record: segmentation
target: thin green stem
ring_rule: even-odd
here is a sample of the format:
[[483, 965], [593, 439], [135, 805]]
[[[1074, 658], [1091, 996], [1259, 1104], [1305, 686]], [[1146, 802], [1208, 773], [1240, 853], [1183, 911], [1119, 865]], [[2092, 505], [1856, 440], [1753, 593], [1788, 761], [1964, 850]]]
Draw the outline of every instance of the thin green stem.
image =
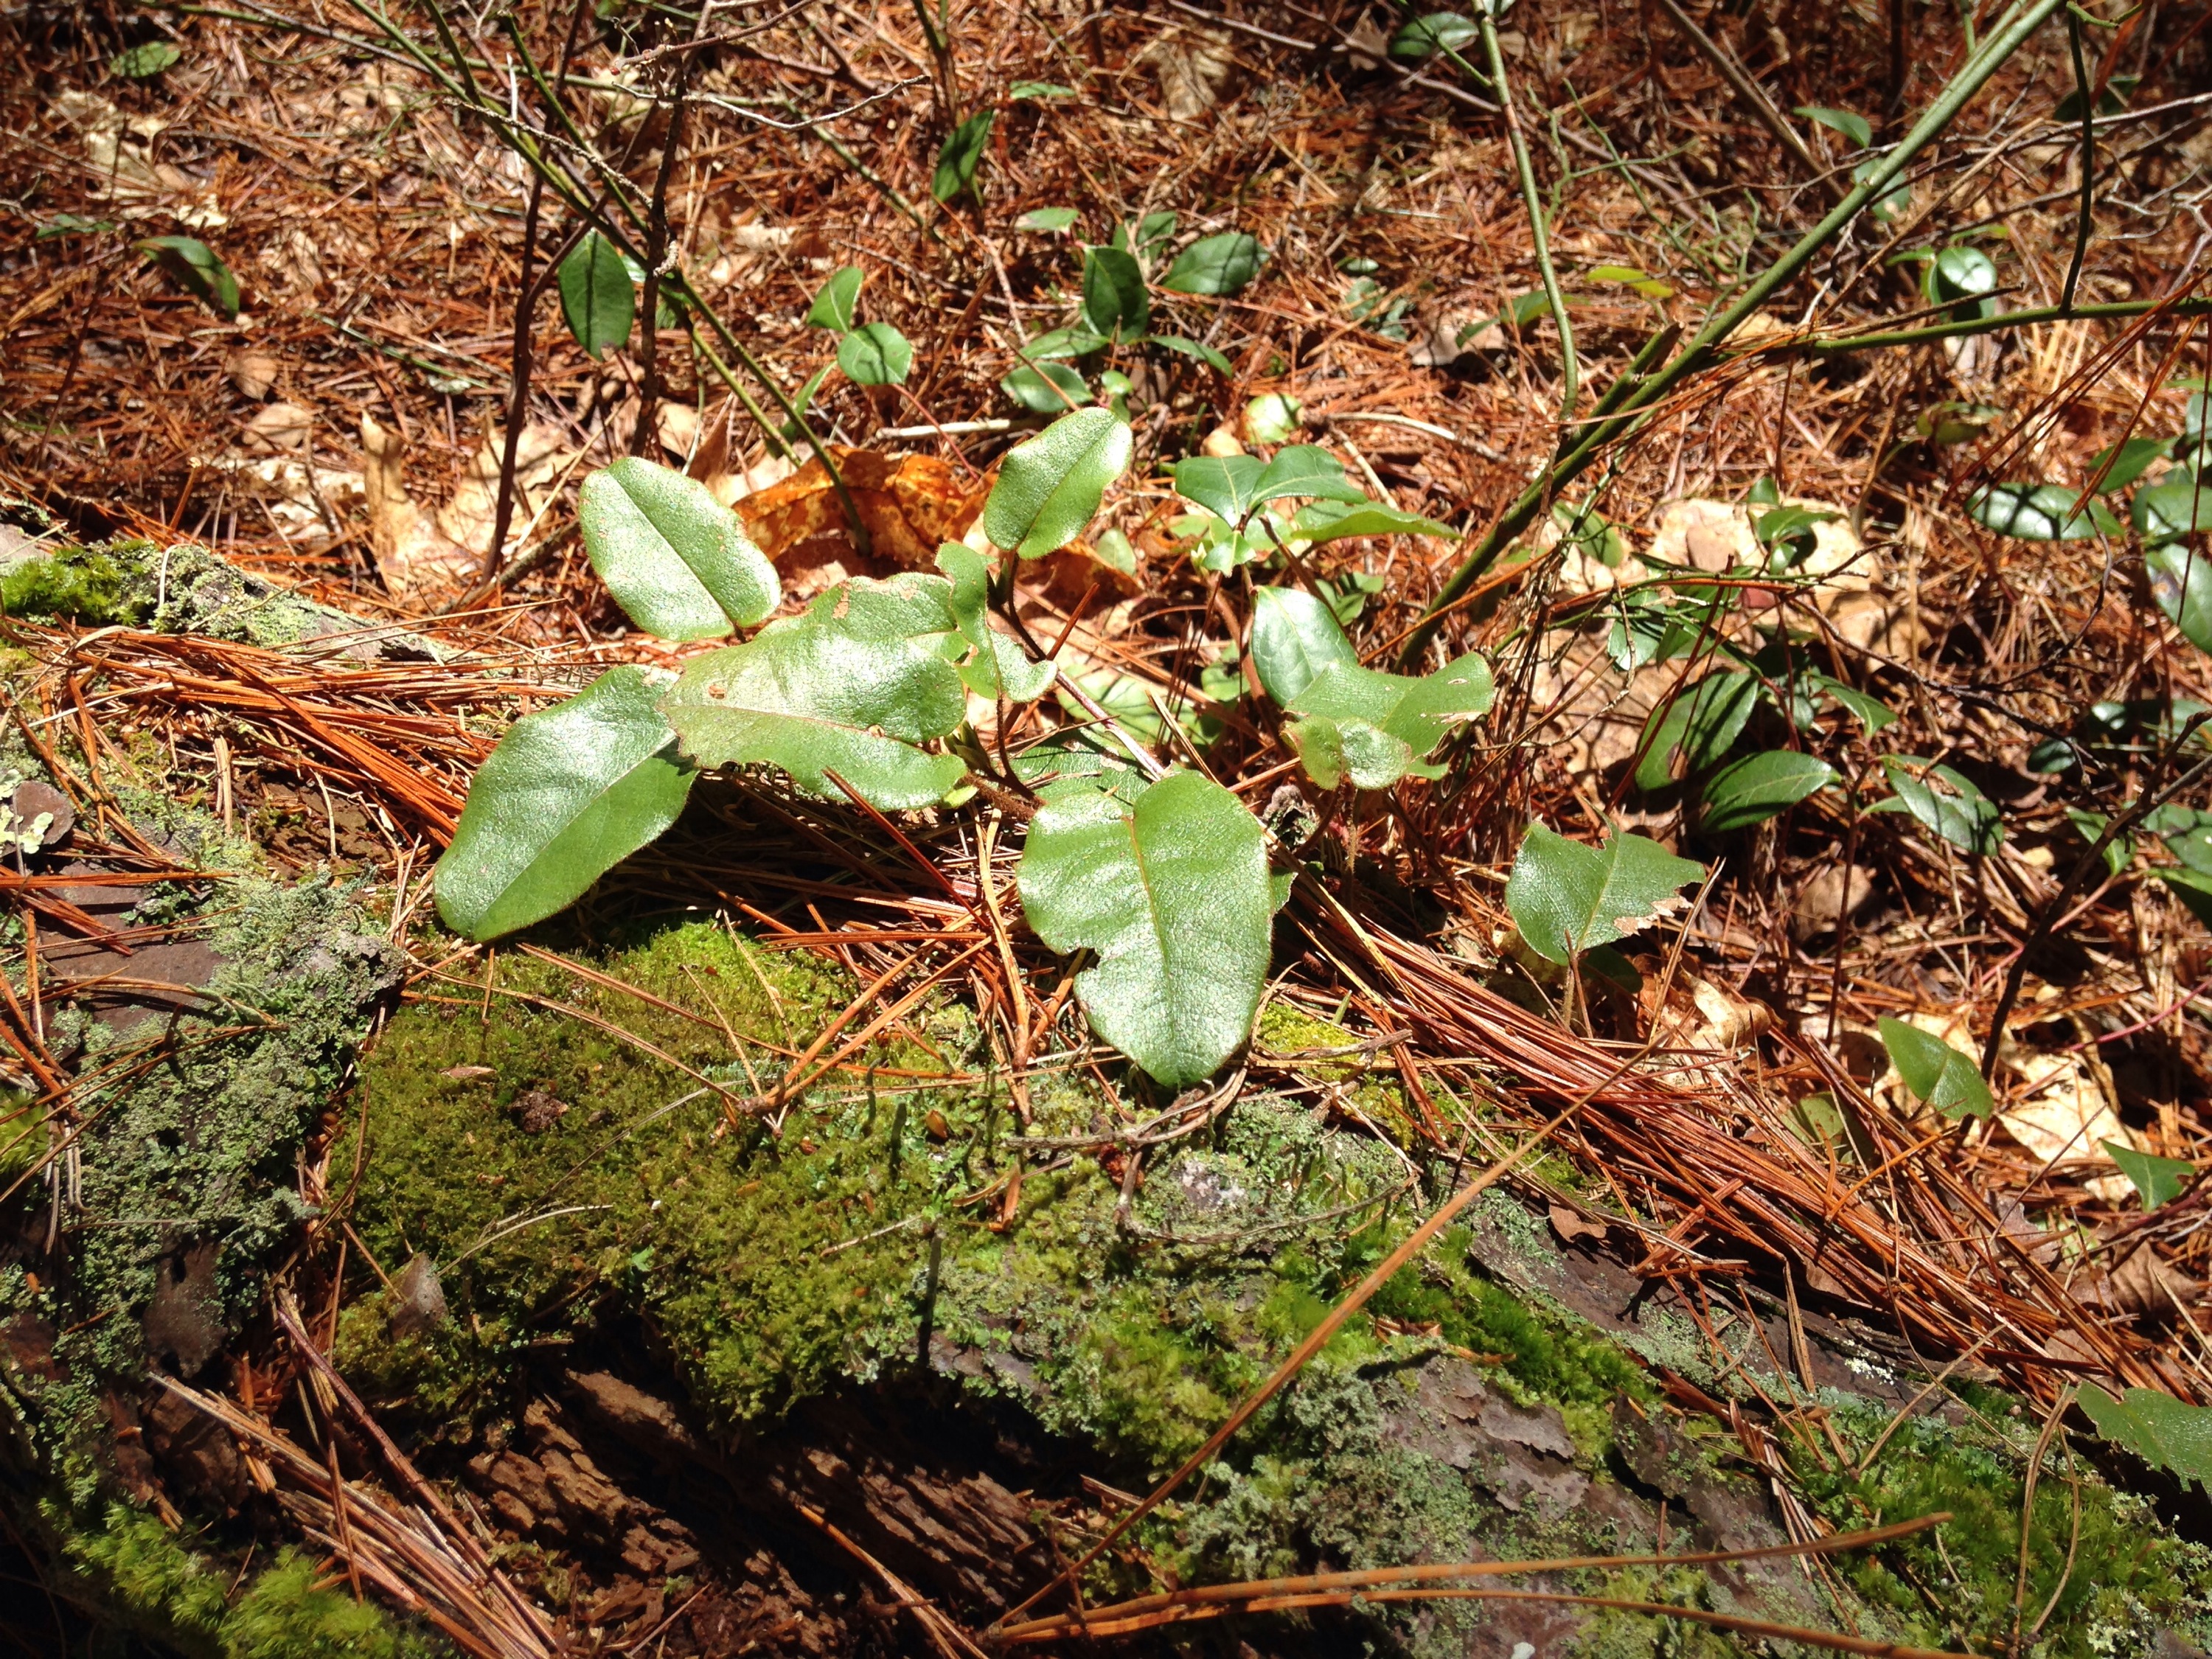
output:
[[1897, 146], [1800, 240], [1743, 288], [1732, 305], [1711, 319], [1678, 357], [1627, 393], [1611, 418], [1583, 425], [1579, 439], [1518, 496], [1455, 570], [1401, 649], [1401, 665], [1414, 663], [1442, 621], [1442, 613], [1480, 579], [1565, 483], [1587, 469], [1606, 447], [1635, 429], [1676, 385], [1718, 362], [1718, 348], [1732, 331], [1800, 271], [1857, 215], [1889, 189], [1908, 165], [1943, 132], [1996, 72], [2065, 1], [2028, 0], [2008, 13]]
[[1777, 348], [1780, 351], [1827, 356], [1873, 349], [1910, 347], [1939, 341], [2068, 320], [2123, 319], [2157, 313], [2185, 317], [2212, 313], [2212, 295], [2185, 295], [2133, 301], [2105, 302], [2081, 306], [2057, 305], [2002, 313], [1990, 317], [1960, 319], [1916, 328], [1805, 341]]
[[1528, 147], [1507, 78], [1492, 6], [1487, 0], [1475, 8], [1496, 97], [1502, 112], [1530, 227], [1540, 279], [1559, 337], [1562, 370], [1561, 421], [1572, 419], [1579, 390], [1579, 371], [1572, 327], [1551, 257], [1547, 216], [1540, 195]]

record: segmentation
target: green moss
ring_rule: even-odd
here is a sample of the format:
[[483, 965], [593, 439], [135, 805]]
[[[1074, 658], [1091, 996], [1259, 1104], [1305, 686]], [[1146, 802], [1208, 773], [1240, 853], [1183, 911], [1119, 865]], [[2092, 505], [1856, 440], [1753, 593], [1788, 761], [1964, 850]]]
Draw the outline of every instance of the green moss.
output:
[[[1894, 1622], [1906, 1641], [1950, 1647], [2011, 1633], [2031, 1427], [2000, 1428], [2010, 1419], [1980, 1416], [1962, 1425], [1922, 1417], [1898, 1430], [1864, 1476], [1827, 1467], [1806, 1447], [1796, 1448], [1796, 1472], [1824, 1514], [1841, 1528], [1941, 1512], [1954, 1517], [1941, 1527], [1838, 1567], [1858, 1593]], [[2023, 1650], [2032, 1655], [2074, 1659], [2148, 1650], [2160, 1625], [2193, 1624], [2205, 1615], [2212, 1558], [2158, 1524], [2147, 1503], [2114, 1490], [2053, 1448], [2038, 1486], [2028, 1527], [2028, 1565], [2024, 1599], [2028, 1626], [2057, 1595], [2041, 1639]], [[1881, 1413], [1863, 1410], [1844, 1413], [1860, 1444], [1870, 1444], [1889, 1419]]]
[[452, 1651], [442, 1640], [391, 1619], [374, 1602], [358, 1602], [343, 1589], [319, 1585], [319, 1571], [313, 1559], [289, 1547], [235, 1596], [226, 1595], [226, 1584], [235, 1576], [193, 1550], [152, 1515], [113, 1503], [89, 1521], [72, 1525], [67, 1517], [50, 1513], [49, 1522], [59, 1521], [64, 1554], [104, 1603], [129, 1627], [198, 1659], [424, 1659]]
[[[102, 550], [74, 547], [24, 561], [0, 580], [0, 611], [36, 621], [70, 620], [89, 626], [142, 625], [154, 615], [155, 596], [137, 590], [136, 559]], [[144, 544], [117, 544], [135, 549]]]

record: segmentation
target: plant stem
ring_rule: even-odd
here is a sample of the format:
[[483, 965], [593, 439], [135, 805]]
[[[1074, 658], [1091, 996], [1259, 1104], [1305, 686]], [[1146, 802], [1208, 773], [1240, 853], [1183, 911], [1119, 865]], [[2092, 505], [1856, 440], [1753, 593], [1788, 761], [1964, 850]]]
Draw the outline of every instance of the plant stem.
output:
[[1909, 347], [1942, 340], [2067, 320], [2123, 319], [2157, 313], [2187, 318], [2212, 312], [2212, 295], [2181, 295], [2133, 301], [2117, 301], [2080, 306], [2057, 305], [2003, 313], [1990, 317], [1954, 320], [1917, 328], [1780, 344], [1777, 351], [1820, 356], [1844, 355], [1861, 350]]
[[1717, 347], [1757, 308], [1796, 275], [1860, 212], [1885, 193], [1914, 158], [1943, 132], [1994, 74], [2065, 1], [2028, 0], [2000, 22], [1906, 136], [1832, 211], [1742, 290], [1735, 302], [1707, 324], [1683, 352], [1649, 380], [1630, 389], [1610, 419], [1585, 425], [1581, 438], [1523, 490], [1455, 570], [1400, 650], [1401, 666], [1413, 663], [1442, 620], [1441, 614], [1472, 586], [1565, 484], [1587, 469], [1607, 446], [1632, 431], [1678, 383], [1717, 362]]
[[1547, 225], [1525, 137], [1507, 79], [1491, 3], [1487, 0], [1475, 8], [1496, 96], [1502, 112], [1532, 234], [1534, 251], [1540, 277], [1559, 338], [1562, 371], [1561, 421], [1571, 420], [1579, 390], [1579, 371], [1571, 324], [1551, 258]]
[[2085, 68], [2079, 20], [2069, 8], [2066, 19], [2069, 50], [2077, 95], [2081, 103], [2081, 118], [2082, 147], [2080, 209], [2074, 251], [2063, 283], [2058, 307], [2063, 311], [2071, 311], [2091, 233], [2095, 154], [2094, 117], [2095, 95]]

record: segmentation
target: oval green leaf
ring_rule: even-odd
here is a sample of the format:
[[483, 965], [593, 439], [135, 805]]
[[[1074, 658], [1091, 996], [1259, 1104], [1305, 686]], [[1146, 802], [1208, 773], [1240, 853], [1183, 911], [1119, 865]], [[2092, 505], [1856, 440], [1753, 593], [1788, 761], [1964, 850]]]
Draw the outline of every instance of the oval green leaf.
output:
[[1951, 767], [1904, 756], [1885, 756], [1883, 761], [1886, 774], [1896, 794], [1893, 800], [1877, 803], [1872, 810], [1902, 810], [1945, 840], [1969, 852], [1984, 855], [1994, 853], [2005, 837], [1999, 809], [1972, 781]]
[[1838, 775], [1834, 769], [1819, 757], [1795, 751], [1776, 750], [1752, 756], [1723, 768], [1705, 783], [1702, 793], [1701, 825], [1709, 833], [1727, 833], [1762, 822], [1833, 783]]
[[562, 260], [556, 274], [564, 318], [575, 342], [594, 360], [627, 343], [635, 320], [635, 298], [630, 274], [619, 251], [609, 239], [595, 230], [587, 232]]
[[1069, 413], [1006, 453], [984, 507], [981, 521], [992, 545], [1036, 559], [1066, 545], [1082, 532], [1097, 512], [1106, 488], [1120, 477], [1129, 461], [1133, 442], [1130, 427], [1109, 410], [1095, 406]]
[[1269, 586], [1255, 591], [1249, 639], [1252, 659], [1264, 690], [1279, 705], [1286, 706], [1299, 696], [1317, 677], [1334, 667], [1358, 668], [1358, 654], [1327, 605], [1302, 590]]
[[1432, 13], [1408, 21], [1392, 38], [1389, 49], [1391, 58], [1418, 62], [1443, 51], [1457, 52], [1467, 49], [1478, 37], [1478, 27], [1471, 18], [1457, 13]]
[[773, 623], [750, 641], [694, 659], [663, 700], [662, 708], [689, 758], [702, 768], [761, 763], [777, 767], [804, 793], [826, 800], [844, 799], [830, 772], [879, 810], [915, 809], [944, 799], [966, 769], [957, 756], [929, 752], [917, 745], [953, 732], [965, 716], [965, 695], [958, 672], [939, 647], [957, 626], [951, 608], [951, 584], [943, 577], [910, 573], [883, 582], [855, 580], [827, 591], [801, 616]]
[[1160, 285], [1172, 292], [1227, 297], [1243, 289], [1258, 273], [1265, 258], [1260, 244], [1254, 237], [1240, 232], [1229, 232], [1203, 238], [1189, 246], [1176, 258]]
[[1858, 148], [1864, 149], [1872, 142], [1872, 127], [1867, 118], [1854, 112], [1838, 108], [1820, 106], [1800, 106], [1794, 112], [1798, 115], [1842, 134]]
[[578, 514], [590, 562], [634, 623], [644, 632], [671, 641], [725, 636], [733, 623], [750, 626], [772, 613], [781, 598], [775, 568], [746, 534], [734, 514], [720, 505], [703, 483], [641, 458], [626, 456], [585, 481]]
[[952, 129], [940, 148], [932, 181], [932, 194], [939, 203], [948, 203], [971, 188], [988, 144], [996, 111], [988, 109], [969, 118]]
[[2130, 508], [2132, 520], [2148, 544], [2164, 544], [2212, 530], [2212, 481], [2197, 481], [2187, 469], [2177, 468], [2160, 483], [2137, 492]]
[[862, 386], [903, 385], [910, 371], [914, 356], [911, 343], [892, 325], [878, 321], [860, 325], [839, 340], [837, 362], [850, 379]]
[[1704, 878], [1704, 866], [1674, 855], [1650, 839], [1632, 834], [1617, 834], [1596, 848], [1562, 837], [1540, 823], [1532, 823], [1516, 860], [1505, 892], [1507, 908], [1525, 942], [1546, 959], [1563, 964], [1596, 945], [1607, 945], [1646, 927], [1677, 906], [1679, 888]]
[[145, 79], [159, 74], [173, 66], [182, 58], [180, 49], [172, 41], [154, 40], [127, 49], [112, 57], [108, 66], [112, 73], [125, 78]]
[[1293, 515], [1290, 527], [1291, 535], [1311, 544], [1356, 538], [1407, 534], [1452, 538], [1460, 533], [1451, 526], [1363, 499], [1356, 503], [1328, 500], [1313, 501]]
[[1085, 249], [1081, 311], [1084, 326], [1104, 337], [1133, 340], [1144, 334], [1150, 321], [1150, 301], [1142, 270], [1133, 253], [1109, 246], [1095, 246]]
[[1912, 1094], [1947, 1117], [1988, 1116], [1995, 1110], [1993, 1098], [1971, 1058], [1934, 1036], [1897, 1018], [1883, 1016], [1877, 1024], [1881, 1040], [1899, 1074]]
[[2084, 539], [2118, 532], [2119, 523], [2107, 507], [2093, 497], [2076, 508], [2081, 492], [2064, 485], [2007, 483], [1985, 486], [1967, 497], [1967, 513], [1986, 529], [2019, 539], [2059, 541]]
[[1091, 400], [1091, 390], [1081, 373], [1062, 362], [1042, 362], [1016, 368], [1000, 381], [1001, 387], [1015, 403], [1031, 412], [1055, 415], [1086, 406]]
[[1076, 225], [1079, 216], [1078, 210], [1069, 207], [1047, 207], [1032, 210], [1017, 219], [1013, 227], [1016, 230], [1050, 234], [1064, 232]]
[[1146, 788], [1133, 806], [1086, 786], [1070, 784], [1055, 792], [1030, 826], [1017, 879], [1029, 925], [1048, 947], [1064, 955], [1088, 949], [1096, 959], [1076, 976], [1076, 988], [1094, 1030], [1161, 1084], [1174, 1089], [1205, 1081], [1246, 1042], [1269, 969], [1273, 905], [1261, 826], [1231, 792], [1196, 773], [1176, 773]]
[[2147, 545], [2143, 555], [2146, 574], [2154, 599], [2162, 611], [2195, 647], [2212, 653], [2212, 555], [2182, 540]]
[[846, 266], [835, 272], [815, 295], [805, 320], [808, 325], [842, 333], [850, 331], [856, 322], [858, 297], [864, 280], [864, 270], [859, 266]]
[[576, 698], [518, 720], [477, 769], [453, 842], [435, 868], [434, 884], [438, 911], [448, 927], [474, 939], [489, 939], [536, 922], [568, 907], [623, 859], [662, 834], [678, 816], [696, 774], [675, 755], [675, 735], [656, 708], [655, 694], [639, 668], [625, 665], [607, 672]]
[[235, 317], [240, 308], [240, 292], [234, 276], [219, 256], [202, 240], [185, 236], [163, 236], [143, 239], [136, 245], [139, 252], [159, 266], [188, 292], [204, 301], [227, 319]]

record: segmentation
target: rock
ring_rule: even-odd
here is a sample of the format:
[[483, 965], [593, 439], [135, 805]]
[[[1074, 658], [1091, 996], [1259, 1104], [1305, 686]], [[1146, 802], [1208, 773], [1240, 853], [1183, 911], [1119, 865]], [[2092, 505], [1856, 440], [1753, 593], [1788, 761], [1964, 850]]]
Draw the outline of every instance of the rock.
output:
[[408, 1262], [392, 1288], [391, 1328], [395, 1338], [419, 1334], [448, 1322], [449, 1316], [442, 1285], [434, 1261], [426, 1255], [418, 1253]]

